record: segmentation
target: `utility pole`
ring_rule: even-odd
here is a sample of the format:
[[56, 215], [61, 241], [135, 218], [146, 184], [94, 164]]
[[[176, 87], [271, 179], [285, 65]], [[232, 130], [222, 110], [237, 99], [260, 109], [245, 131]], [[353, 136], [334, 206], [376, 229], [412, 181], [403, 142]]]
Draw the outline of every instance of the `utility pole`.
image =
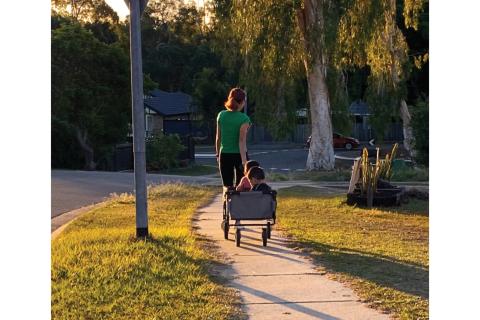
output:
[[133, 130], [134, 170], [135, 181], [136, 229], [136, 238], [143, 238], [148, 236], [147, 194], [146, 185], [146, 170], [145, 147], [145, 124], [143, 96], [143, 76], [142, 65], [141, 42], [141, 31], [140, 18], [148, 0], [125, 0], [129, 1], [130, 15], [130, 49], [131, 71], [132, 118]]

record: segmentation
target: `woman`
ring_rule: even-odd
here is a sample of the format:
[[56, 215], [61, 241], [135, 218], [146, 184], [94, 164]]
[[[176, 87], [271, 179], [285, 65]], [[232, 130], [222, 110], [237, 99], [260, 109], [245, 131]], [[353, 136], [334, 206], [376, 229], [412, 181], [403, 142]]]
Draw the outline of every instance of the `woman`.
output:
[[239, 88], [233, 88], [230, 92], [225, 105], [226, 110], [219, 112], [217, 119], [216, 142], [216, 155], [224, 188], [233, 187], [239, 184], [242, 177], [244, 165], [247, 161], [246, 142], [247, 131], [250, 126], [251, 122], [247, 115], [241, 112], [245, 104], [245, 92]]

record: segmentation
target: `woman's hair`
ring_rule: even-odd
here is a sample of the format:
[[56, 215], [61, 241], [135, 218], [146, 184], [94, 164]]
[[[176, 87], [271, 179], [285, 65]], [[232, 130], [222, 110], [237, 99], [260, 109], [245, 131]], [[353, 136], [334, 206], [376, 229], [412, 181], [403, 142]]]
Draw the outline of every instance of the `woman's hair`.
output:
[[253, 177], [254, 178], [258, 180], [263, 180], [265, 179], [265, 175], [264, 170], [260, 167], [256, 166], [258, 167], [253, 167], [248, 171], [247, 176], [250, 181]]
[[250, 160], [246, 162], [245, 165], [244, 169], [244, 173], [247, 174], [249, 170], [253, 167], [259, 167], [260, 165], [257, 161], [253, 160]]
[[238, 111], [240, 108], [240, 106], [245, 99], [246, 95], [244, 91], [240, 88], [233, 88], [230, 92], [227, 100], [224, 105], [228, 110], [233, 111]]

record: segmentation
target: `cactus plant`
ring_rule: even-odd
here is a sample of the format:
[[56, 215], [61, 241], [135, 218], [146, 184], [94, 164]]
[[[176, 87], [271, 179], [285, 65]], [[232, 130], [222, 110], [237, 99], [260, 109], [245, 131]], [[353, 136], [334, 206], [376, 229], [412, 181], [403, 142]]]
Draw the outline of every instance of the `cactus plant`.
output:
[[376, 193], [377, 183], [381, 166], [381, 162], [379, 160], [377, 155], [377, 161], [375, 165], [370, 163], [368, 157], [368, 151], [365, 147], [362, 153], [361, 166], [362, 180], [361, 189], [361, 193], [367, 195], [367, 204], [371, 207], [373, 203], [373, 195]]
[[[378, 183], [380, 179], [390, 180], [392, 175], [392, 163], [396, 155], [398, 148], [398, 144], [395, 144], [390, 153], [385, 156], [385, 159], [380, 159], [380, 155], [379, 148], [377, 148], [377, 152], [375, 164], [370, 163], [368, 155], [368, 151], [365, 147], [362, 151], [362, 155], [360, 159], [355, 161], [352, 170], [352, 175], [349, 190], [347, 197], [352, 194], [356, 185], [359, 185], [360, 189], [360, 195], [366, 197], [368, 207], [373, 207], [373, 199], [377, 189]], [[361, 181], [357, 184], [359, 172]]]
[[390, 181], [393, 173], [392, 168], [392, 164], [397, 152], [398, 148], [398, 143], [395, 143], [390, 153], [386, 155], [385, 159], [379, 161], [383, 163], [381, 163], [380, 168], [379, 178], [385, 180]]
[[379, 152], [379, 148], [377, 148], [377, 155], [375, 164], [371, 164], [368, 157], [368, 151], [365, 147], [363, 150], [361, 160], [361, 173], [362, 179], [361, 188], [361, 194], [365, 195], [366, 193], [367, 199], [367, 204], [370, 208], [373, 203], [373, 197], [377, 189], [377, 184], [379, 179], [382, 178], [390, 181], [392, 174], [392, 162], [396, 154], [398, 148], [398, 144], [395, 144], [392, 149], [391, 153], [386, 155], [385, 159], [380, 159]]

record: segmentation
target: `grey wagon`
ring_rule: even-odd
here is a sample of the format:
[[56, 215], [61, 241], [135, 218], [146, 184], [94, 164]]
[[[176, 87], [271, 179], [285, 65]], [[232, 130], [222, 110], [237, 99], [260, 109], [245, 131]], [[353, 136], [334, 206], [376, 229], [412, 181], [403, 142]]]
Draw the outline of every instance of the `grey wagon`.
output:
[[[267, 246], [267, 240], [271, 235], [271, 227], [275, 224], [276, 218], [276, 207], [277, 203], [276, 199], [277, 191], [259, 191], [241, 192], [230, 190], [225, 192], [223, 207], [223, 215], [222, 228], [224, 232], [224, 238], [228, 240], [229, 230], [230, 227], [236, 227], [235, 234], [236, 245], [240, 246], [241, 231], [242, 227], [251, 226], [262, 226], [262, 238], [263, 246]], [[230, 220], [236, 221], [232, 224]], [[262, 222], [255, 223], [257, 220]]]

